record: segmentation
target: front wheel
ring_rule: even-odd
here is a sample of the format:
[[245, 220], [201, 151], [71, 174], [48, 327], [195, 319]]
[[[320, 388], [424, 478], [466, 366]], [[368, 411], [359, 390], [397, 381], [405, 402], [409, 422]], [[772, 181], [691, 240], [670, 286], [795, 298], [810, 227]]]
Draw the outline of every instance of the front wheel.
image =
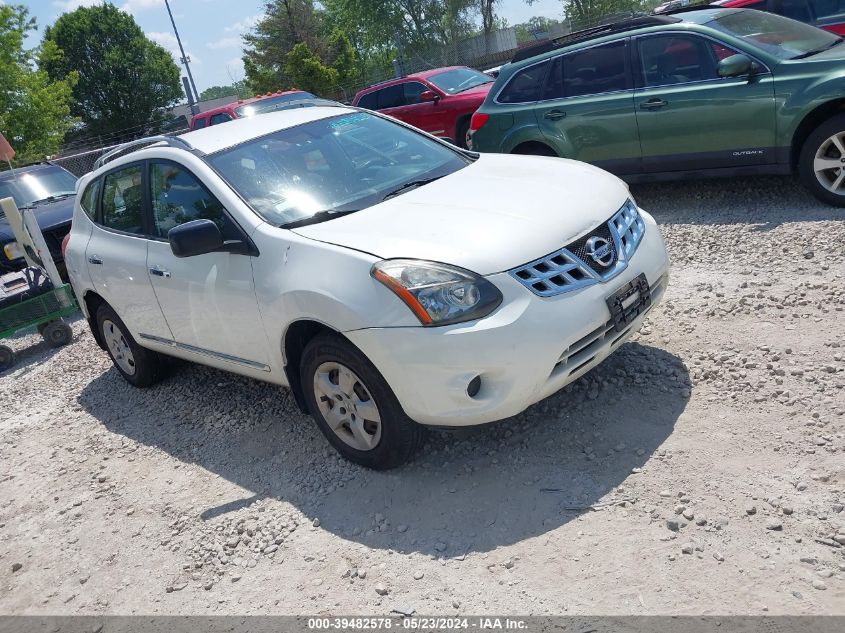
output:
[[456, 129], [455, 141], [457, 146], [463, 149], [468, 149], [470, 145], [470, 119], [465, 119], [457, 124]]
[[16, 356], [13, 349], [4, 345], [0, 345], [0, 372], [10, 368], [16, 363]]
[[312, 339], [304, 350], [301, 365], [301, 383], [310, 412], [324, 435], [339, 453], [352, 462], [377, 470], [385, 470], [399, 466], [408, 461], [421, 445], [425, 435], [425, 428], [407, 417], [389, 386], [375, 367], [359, 350], [337, 335], [323, 334]]
[[46, 343], [52, 348], [57, 348], [66, 345], [72, 341], [73, 333], [71, 327], [60, 320], [48, 322], [42, 330], [39, 326], [39, 331]]
[[800, 153], [798, 167], [800, 177], [806, 188], [817, 198], [828, 204], [839, 207], [845, 206], [845, 113], [833, 117], [814, 130], [805, 141]]

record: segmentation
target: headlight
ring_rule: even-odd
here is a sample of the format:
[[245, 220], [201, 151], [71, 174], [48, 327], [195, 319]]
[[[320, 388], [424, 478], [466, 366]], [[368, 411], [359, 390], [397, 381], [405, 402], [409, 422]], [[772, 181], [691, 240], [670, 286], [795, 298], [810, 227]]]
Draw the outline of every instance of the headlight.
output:
[[395, 259], [376, 263], [371, 270], [372, 276], [393, 291], [414, 313], [424, 326], [437, 326], [479, 319], [491, 313], [502, 302], [502, 295], [494, 285], [479, 275], [463, 269], [443, 264], [421, 260]]

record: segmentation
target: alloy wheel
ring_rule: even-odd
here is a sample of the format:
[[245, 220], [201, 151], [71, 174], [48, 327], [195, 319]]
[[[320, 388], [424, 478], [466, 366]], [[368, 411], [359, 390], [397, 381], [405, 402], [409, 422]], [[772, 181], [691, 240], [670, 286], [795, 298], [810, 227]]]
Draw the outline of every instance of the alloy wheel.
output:
[[815, 155], [813, 163], [813, 169], [818, 182], [825, 188], [833, 193], [840, 195], [845, 195], [845, 155], [845, 132], [837, 132], [821, 143]]
[[103, 334], [108, 348], [115, 363], [128, 375], [134, 375], [136, 371], [135, 359], [123, 333], [117, 325], [109, 319], [105, 319], [102, 323]]
[[371, 450], [377, 446], [381, 438], [382, 428], [380, 413], [369, 389], [351, 369], [337, 362], [325, 362], [320, 365], [314, 374], [313, 383], [314, 395], [319, 409], [326, 423], [343, 442], [356, 450], [365, 451]]

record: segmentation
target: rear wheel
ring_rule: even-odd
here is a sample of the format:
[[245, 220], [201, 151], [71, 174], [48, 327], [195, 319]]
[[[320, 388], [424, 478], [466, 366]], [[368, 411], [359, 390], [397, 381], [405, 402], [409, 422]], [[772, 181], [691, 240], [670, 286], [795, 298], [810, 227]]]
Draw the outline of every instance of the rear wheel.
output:
[[159, 382], [163, 374], [161, 357], [156, 353], [140, 346], [135, 342], [125, 325], [110, 306], [102, 303], [97, 312], [97, 322], [99, 330], [108, 352], [116, 368], [129, 383], [137, 387], [148, 387]]
[[4, 371], [10, 368], [15, 364], [16, 360], [16, 356], [14, 351], [9, 347], [4, 345], [0, 345], [0, 372]]
[[316, 337], [308, 343], [303, 353], [301, 367], [301, 382], [309, 409], [320, 429], [336, 450], [348, 460], [373, 469], [382, 470], [396, 467], [408, 461], [421, 445], [425, 435], [425, 429], [407, 417], [389, 386], [379, 372], [359, 350], [337, 335], [324, 334]]
[[798, 169], [802, 182], [815, 197], [831, 205], [840, 207], [845, 206], [845, 113], [833, 117], [821, 125], [808, 136], [801, 150], [799, 158]]
[[456, 127], [456, 145], [464, 149], [468, 149], [469, 145], [469, 132], [470, 120], [466, 118], [461, 121], [459, 121]]
[[522, 155], [530, 155], [543, 156], [556, 157], [557, 155], [550, 147], [542, 143], [536, 142], [528, 142], [520, 145], [515, 148], [512, 153]]

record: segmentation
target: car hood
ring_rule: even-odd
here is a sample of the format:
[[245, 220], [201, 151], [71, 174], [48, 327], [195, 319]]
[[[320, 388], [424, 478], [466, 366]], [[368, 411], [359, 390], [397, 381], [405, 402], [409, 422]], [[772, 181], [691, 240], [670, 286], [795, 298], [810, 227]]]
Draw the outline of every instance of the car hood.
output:
[[[72, 221], [75, 196], [72, 196], [67, 198], [48, 203], [40, 204], [30, 211], [35, 213], [37, 220], [42, 231], [48, 231], [59, 227]], [[14, 235], [7, 219], [3, 218], [0, 221], [0, 239], [7, 241], [14, 240]]]
[[510, 269], [555, 251], [607, 220], [622, 206], [629, 195], [626, 185], [613, 175], [585, 163], [556, 158], [486, 154], [467, 167], [438, 180], [356, 213], [318, 224], [295, 228], [294, 232], [309, 238], [369, 253], [381, 258], [418, 258], [452, 264], [486, 275]]

